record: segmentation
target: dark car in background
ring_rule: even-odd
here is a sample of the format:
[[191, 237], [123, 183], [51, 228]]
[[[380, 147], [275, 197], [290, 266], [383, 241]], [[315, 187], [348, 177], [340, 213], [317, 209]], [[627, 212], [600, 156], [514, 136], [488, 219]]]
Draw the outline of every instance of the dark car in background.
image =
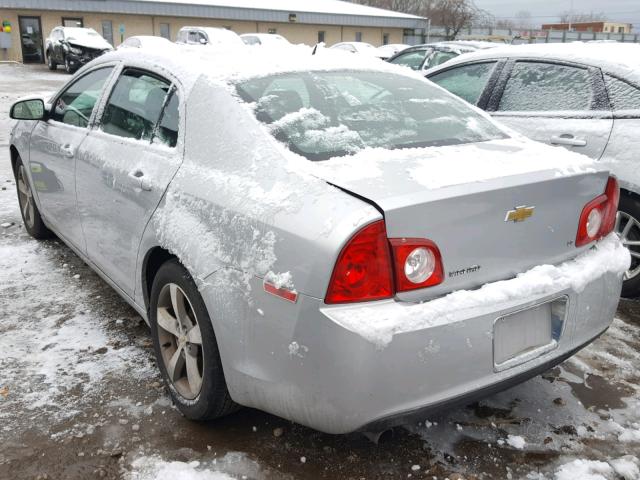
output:
[[65, 69], [68, 73], [72, 73], [88, 62], [113, 49], [112, 45], [107, 42], [100, 34], [91, 28], [71, 27], [64, 27], [60, 26], [53, 29], [46, 41], [46, 53], [47, 63], [50, 70], [56, 70], [58, 65], [64, 65]]

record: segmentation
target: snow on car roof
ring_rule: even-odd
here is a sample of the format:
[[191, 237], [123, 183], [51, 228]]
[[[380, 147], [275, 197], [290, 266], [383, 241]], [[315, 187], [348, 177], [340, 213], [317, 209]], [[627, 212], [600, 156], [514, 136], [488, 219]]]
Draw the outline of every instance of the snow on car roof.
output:
[[209, 5], [219, 7], [242, 8], [257, 10], [272, 10], [290, 12], [298, 12], [343, 15], [352, 15], [394, 18], [415, 19], [422, 19], [422, 17], [348, 2], [339, 0], [306, 0], [303, 2], [299, 0], [271, 0], [268, 2], [258, 2], [252, 0], [142, 0], [147, 1], [192, 5]]
[[608, 43], [592, 43], [574, 42], [571, 43], [531, 44], [502, 46], [486, 50], [482, 50], [467, 54], [451, 60], [446, 64], [447, 67], [457, 63], [461, 63], [474, 59], [515, 57], [538, 58], [553, 60], [560, 60], [597, 66], [611, 73], [640, 80], [640, 44]]
[[[287, 54], [283, 55], [281, 49], [273, 50], [254, 49], [244, 45], [220, 45], [205, 49], [194, 46], [172, 44], [172, 48], [152, 46], [137, 49], [133, 52], [128, 49], [118, 50], [99, 57], [98, 63], [125, 60], [140, 66], [145, 64], [170, 70], [179, 78], [187, 90], [203, 75], [211, 80], [229, 83], [246, 79], [290, 72], [340, 70], [367, 70], [386, 71], [422, 79], [421, 75], [408, 69], [382, 61], [373, 56], [355, 55], [351, 53], [334, 49], [318, 48], [315, 55], [312, 55], [313, 48], [303, 45], [292, 45], [287, 47]], [[176, 55], [176, 48], [181, 52]]]

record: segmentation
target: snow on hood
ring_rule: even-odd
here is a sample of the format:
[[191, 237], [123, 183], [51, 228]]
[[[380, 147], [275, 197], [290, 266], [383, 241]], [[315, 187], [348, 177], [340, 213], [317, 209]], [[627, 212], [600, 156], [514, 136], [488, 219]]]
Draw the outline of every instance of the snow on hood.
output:
[[65, 40], [70, 44], [88, 48], [103, 50], [104, 49], [111, 49], [112, 47], [108, 42], [93, 29], [87, 28], [68, 27], [64, 29]]

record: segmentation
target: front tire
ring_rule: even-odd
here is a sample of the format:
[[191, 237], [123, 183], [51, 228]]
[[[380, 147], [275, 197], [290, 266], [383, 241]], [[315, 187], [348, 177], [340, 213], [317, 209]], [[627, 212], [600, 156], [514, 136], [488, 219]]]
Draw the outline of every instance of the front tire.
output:
[[630, 251], [632, 257], [630, 269], [625, 273], [621, 297], [631, 298], [640, 296], [640, 201], [637, 196], [627, 191], [621, 190], [620, 197], [618, 216], [616, 224], [616, 230], [622, 242]]
[[26, 169], [19, 157], [15, 166], [15, 176], [19, 206], [25, 228], [30, 235], [36, 239], [45, 239], [50, 238], [54, 235], [46, 226], [43, 221], [33, 196], [33, 191], [30, 184]]
[[195, 284], [188, 271], [175, 259], [167, 262], [160, 267], [153, 281], [150, 298], [150, 311], [149, 316], [156, 359], [166, 386], [176, 406], [186, 418], [199, 421], [215, 419], [233, 412], [239, 407], [232, 401], [227, 388], [216, 339], [208, 312]]
[[67, 56], [65, 55], [64, 59], [65, 71], [70, 74], [72, 74], [74, 71], [69, 60]]

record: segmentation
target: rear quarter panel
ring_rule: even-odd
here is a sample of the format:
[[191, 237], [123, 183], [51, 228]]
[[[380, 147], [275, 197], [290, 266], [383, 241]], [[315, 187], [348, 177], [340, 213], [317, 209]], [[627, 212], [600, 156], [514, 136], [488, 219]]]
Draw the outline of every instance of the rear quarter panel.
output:
[[[161, 246], [177, 256], [194, 278], [205, 298], [218, 340], [228, 380], [232, 383], [237, 381], [233, 373], [242, 370], [249, 357], [247, 352], [258, 350], [271, 352], [276, 347], [268, 341], [281, 335], [270, 335], [297, 317], [303, 295], [323, 299], [339, 250], [356, 229], [382, 216], [375, 208], [304, 172], [304, 163], [297, 165], [283, 158], [281, 148], [253, 116], [247, 105], [241, 105], [227, 89], [200, 80], [194, 87], [187, 101], [185, 132], [185, 159], [149, 224], [144, 236], [138, 262], [140, 266], [144, 253], [154, 246]], [[262, 279], [267, 272], [291, 274], [290, 287], [300, 292], [300, 300], [295, 304], [263, 292]], [[270, 305], [259, 314], [257, 305]], [[262, 325], [262, 334], [257, 335], [257, 321]]]

